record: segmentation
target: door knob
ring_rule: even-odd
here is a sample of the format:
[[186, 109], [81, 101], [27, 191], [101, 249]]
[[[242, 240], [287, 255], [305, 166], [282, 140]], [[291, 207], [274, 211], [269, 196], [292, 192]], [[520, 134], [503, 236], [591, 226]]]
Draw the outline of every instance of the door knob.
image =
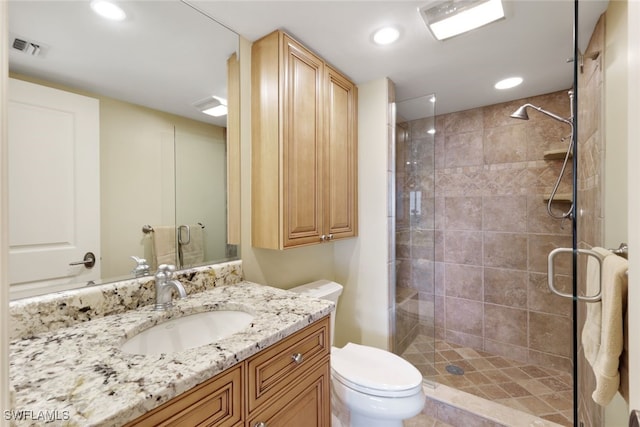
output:
[[84, 265], [86, 269], [87, 268], [90, 269], [94, 267], [95, 265], [96, 259], [95, 255], [91, 252], [87, 252], [84, 256], [84, 259], [81, 261], [69, 263], [69, 265], [73, 266], [76, 265]]

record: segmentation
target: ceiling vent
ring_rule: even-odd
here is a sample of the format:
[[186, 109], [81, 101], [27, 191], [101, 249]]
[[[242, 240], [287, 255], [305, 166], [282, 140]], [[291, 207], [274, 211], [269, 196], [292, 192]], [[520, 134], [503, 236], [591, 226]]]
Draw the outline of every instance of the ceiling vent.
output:
[[39, 43], [25, 39], [26, 38], [12, 36], [12, 48], [28, 55], [35, 56], [39, 56], [42, 52], [42, 45]]

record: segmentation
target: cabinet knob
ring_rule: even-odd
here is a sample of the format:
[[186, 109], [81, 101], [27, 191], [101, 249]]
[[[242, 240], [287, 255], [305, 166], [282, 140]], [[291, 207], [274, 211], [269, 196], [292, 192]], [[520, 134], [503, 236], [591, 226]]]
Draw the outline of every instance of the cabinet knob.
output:
[[323, 234], [323, 235], [320, 236], [320, 240], [323, 241], [327, 240], [327, 236]]
[[332, 240], [334, 238], [333, 234], [329, 234], [328, 237], [329, 240]]
[[267, 427], [267, 424], [263, 422], [258, 422], [253, 426], [256, 427]]
[[292, 359], [296, 364], [302, 363], [303, 359], [303, 355], [300, 353], [296, 353], [292, 355]]

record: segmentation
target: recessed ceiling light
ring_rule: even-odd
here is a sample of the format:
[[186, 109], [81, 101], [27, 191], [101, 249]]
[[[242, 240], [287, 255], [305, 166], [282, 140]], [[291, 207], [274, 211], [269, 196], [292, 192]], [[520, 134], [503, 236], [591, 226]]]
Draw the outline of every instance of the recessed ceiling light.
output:
[[90, 4], [95, 13], [107, 19], [118, 21], [122, 21], [126, 18], [126, 14], [123, 9], [111, 2], [104, 0], [94, 0]]
[[198, 102], [193, 105], [203, 113], [212, 116], [217, 117], [226, 115], [228, 111], [227, 104], [227, 100], [216, 96], [213, 96], [204, 100]]
[[399, 38], [400, 34], [399, 30], [393, 27], [385, 27], [378, 30], [374, 33], [373, 38], [374, 42], [379, 45], [386, 45], [390, 44], [394, 42]]
[[494, 85], [495, 88], [500, 90], [509, 89], [515, 87], [519, 85], [524, 81], [521, 77], [511, 77], [502, 80], [498, 82]]
[[470, 0], [464, 1], [448, 0], [428, 4], [418, 9], [421, 16], [434, 36], [438, 40], [443, 40], [483, 26], [495, 21], [504, 17], [504, 12], [501, 0]]

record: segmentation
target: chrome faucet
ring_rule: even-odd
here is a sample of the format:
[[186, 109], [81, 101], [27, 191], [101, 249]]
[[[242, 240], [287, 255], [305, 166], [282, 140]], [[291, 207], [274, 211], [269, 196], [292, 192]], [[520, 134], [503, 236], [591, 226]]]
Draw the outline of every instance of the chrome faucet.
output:
[[172, 288], [177, 291], [181, 299], [187, 296], [186, 292], [182, 284], [178, 280], [174, 278], [176, 268], [174, 265], [160, 264], [155, 274], [156, 298], [156, 302], [154, 308], [157, 311], [163, 311], [172, 307]]

